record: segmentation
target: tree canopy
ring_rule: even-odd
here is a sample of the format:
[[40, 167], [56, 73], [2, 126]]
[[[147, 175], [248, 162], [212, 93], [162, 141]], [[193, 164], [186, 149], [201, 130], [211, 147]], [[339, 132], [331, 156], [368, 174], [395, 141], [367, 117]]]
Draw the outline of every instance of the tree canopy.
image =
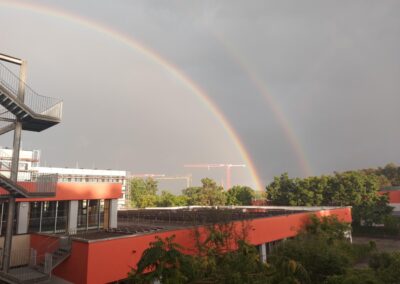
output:
[[237, 185], [226, 191], [213, 180], [209, 178], [205, 178], [201, 180], [203, 186], [195, 187], [190, 187], [183, 190], [181, 195], [175, 195], [168, 191], [162, 191], [160, 195], [158, 192], [158, 182], [151, 178], [144, 179], [142, 178], [135, 178], [129, 181], [129, 192], [130, 206], [139, 208], [150, 207], [162, 207], [185, 206], [189, 205], [210, 206], [237, 205], [251, 205], [253, 199], [256, 195], [255, 191], [249, 187]]
[[380, 186], [380, 178], [376, 175], [360, 171], [339, 173], [329, 176], [312, 177], [304, 178], [289, 178], [287, 173], [275, 178], [266, 188], [267, 198], [269, 202], [275, 205], [308, 206], [353, 206], [353, 219], [356, 224], [360, 224], [362, 221], [369, 225], [373, 223], [382, 223], [384, 219], [393, 210], [388, 205], [388, 200], [387, 196], [379, 194]]
[[202, 183], [202, 187], [190, 187], [183, 190], [183, 195], [187, 196], [188, 205], [198, 205], [213, 206], [226, 205], [226, 195], [222, 186], [217, 185], [217, 183], [211, 179], [207, 178], [203, 178], [201, 181]]

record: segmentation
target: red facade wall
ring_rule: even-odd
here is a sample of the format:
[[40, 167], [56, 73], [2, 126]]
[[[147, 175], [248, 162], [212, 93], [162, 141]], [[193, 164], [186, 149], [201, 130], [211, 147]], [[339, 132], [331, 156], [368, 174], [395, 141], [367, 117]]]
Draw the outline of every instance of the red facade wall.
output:
[[389, 203], [400, 203], [400, 190], [390, 190], [386, 191], [381, 191], [382, 194], [388, 194], [389, 198]]
[[[122, 184], [118, 183], [77, 183], [58, 183], [57, 186], [56, 196], [49, 198], [29, 198], [17, 199], [17, 201], [27, 202], [32, 201], [45, 201], [68, 200], [73, 200], [96, 199], [116, 199], [120, 198], [122, 191]], [[32, 183], [25, 182], [21, 182], [20, 185], [26, 187], [30, 187]]]
[[[54, 274], [74, 283], [88, 283], [92, 284], [99, 283], [105, 283], [119, 280], [125, 278], [132, 267], [134, 267], [140, 258], [144, 250], [148, 247], [150, 242], [154, 241], [156, 235], [164, 238], [173, 235], [177, 236], [174, 240], [189, 251], [194, 249], [194, 245], [193, 228], [185, 228], [187, 229], [174, 230], [158, 233], [154, 233], [146, 235], [132, 236], [108, 240], [96, 241], [90, 243], [73, 241], [72, 256], [55, 269]], [[249, 226], [247, 240], [251, 243], [255, 245], [291, 237], [296, 235], [298, 231], [308, 219], [311, 214], [307, 212], [273, 217], [254, 219], [247, 222], [234, 222], [235, 229], [241, 231], [243, 225]], [[351, 208], [339, 208], [341, 209], [325, 210], [313, 213], [319, 216], [337, 215], [340, 220], [347, 222], [351, 222]], [[199, 230], [204, 230], [204, 228], [199, 228]]]

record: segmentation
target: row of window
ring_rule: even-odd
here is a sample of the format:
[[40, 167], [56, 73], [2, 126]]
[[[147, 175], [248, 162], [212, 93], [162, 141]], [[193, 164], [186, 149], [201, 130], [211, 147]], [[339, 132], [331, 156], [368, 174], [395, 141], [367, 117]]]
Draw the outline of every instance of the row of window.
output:
[[59, 180], [59, 182], [104, 182], [115, 183], [119, 183], [123, 181], [122, 179], [116, 178], [99, 178], [81, 177], [60, 177]]
[[[0, 164], [0, 169], [9, 171], [11, 167], [11, 161], [1, 161]], [[28, 163], [22, 163], [20, 162], [18, 166], [19, 170], [28, 170], [28, 165], [29, 167]]]
[[[30, 204], [28, 232], [52, 232], [61, 233], [66, 231], [68, 224], [68, 205], [69, 201], [47, 201], [43, 202], [31, 202]], [[77, 225], [77, 230], [82, 229], [103, 228], [104, 224], [105, 200], [78, 200]]]

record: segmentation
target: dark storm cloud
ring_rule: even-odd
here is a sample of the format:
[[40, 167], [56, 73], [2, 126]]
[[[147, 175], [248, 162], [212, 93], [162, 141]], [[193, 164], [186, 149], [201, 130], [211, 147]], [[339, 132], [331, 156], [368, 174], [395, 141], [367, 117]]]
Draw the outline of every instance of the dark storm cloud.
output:
[[[302, 175], [296, 152], [292, 148], [279, 122], [232, 52], [225, 48], [231, 46], [240, 55], [241, 59], [265, 84], [291, 123], [294, 132], [315, 174], [347, 169], [382, 165], [388, 162], [400, 162], [400, 154], [397, 150], [400, 140], [400, 132], [396, 130], [400, 115], [397, 109], [400, 102], [400, 58], [398, 54], [400, 47], [400, 3], [396, 1], [292, 1], [91, 1], [79, 2], [65, 1], [47, 2], [52, 5], [95, 20], [134, 36], [175, 64], [204, 89], [228, 118], [244, 142], [265, 182], [277, 174], [287, 171], [292, 175]], [[26, 55], [30, 60], [31, 80], [37, 88], [48, 94], [58, 94], [65, 99], [65, 119], [62, 126], [48, 132], [45, 140], [37, 135], [28, 135], [27, 146], [44, 148], [48, 163], [75, 165], [76, 159], [86, 166], [109, 168], [117, 167], [141, 171], [185, 172], [181, 165], [187, 162], [231, 162], [242, 162], [232, 144], [225, 149], [221, 128], [213, 128], [216, 119], [197, 109], [196, 102], [186, 97], [182, 86], [164, 78], [162, 70], [156, 72], [133, 51], [92, 32], [53, 18], [24, 13], [21, 24], [29, 25], [29, 29], [1, 24], [1, 46], [9, 53]], [[14, 10], [2, 11], [0, 17], [7, 21], [6, 16], [22, 17], [21, 13]], [[237, 172], [237, 182], [247, 182], [250, 178]], [[93, 106], [96, 101], [96, 115], [85, 112]], [[213, 173], [197, 172], [198, 177]], [[221, 178], [219, 171], [214, 177]], [[67, 80], [75, 83], [65, 85]]]

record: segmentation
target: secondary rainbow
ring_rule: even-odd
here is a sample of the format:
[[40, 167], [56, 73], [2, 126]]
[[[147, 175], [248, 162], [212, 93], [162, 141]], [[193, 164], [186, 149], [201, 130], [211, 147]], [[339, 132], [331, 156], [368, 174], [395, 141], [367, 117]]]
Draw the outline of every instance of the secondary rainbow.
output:
[[184, 73], [170, 62], [148, 47], [147, 47], [131, 36], [122, 32], [97, 22], [72, 13], [46, 6], [16, 1], [1, 1], [0, 5], [12, 8], [29, 11], [66, 20], [107, 36], [132, 48], [154, 62], [161, 66], [187, 87], [191, 92], [197, 96], [215, 116], [229, 135], [233, 140], [246, 163], [250, 171], [253, 180], [258, 190], [262, 190], [263, 186], [253, 162], [238, 135], [224, 115], [217, 107], [213, 101], [209, 97], [206, 92]]
[[209, 31], [214, 37], [223, 47], [234, 61], [247, 76], [257, 90], [263, 97], [265, 99], [275, 118], [281, 127], [297, 158], [297, 160], [303, 175], [308, 176], [312, 176], [313, 172], [312, 168], [308, 160], [305, 151], [296, 135], [291, 123], [284, 114], [282, 108], [276, 100], [270, 93], [263, 80], [256, 74], [243, 57], [221, 34], [214, 31]]

